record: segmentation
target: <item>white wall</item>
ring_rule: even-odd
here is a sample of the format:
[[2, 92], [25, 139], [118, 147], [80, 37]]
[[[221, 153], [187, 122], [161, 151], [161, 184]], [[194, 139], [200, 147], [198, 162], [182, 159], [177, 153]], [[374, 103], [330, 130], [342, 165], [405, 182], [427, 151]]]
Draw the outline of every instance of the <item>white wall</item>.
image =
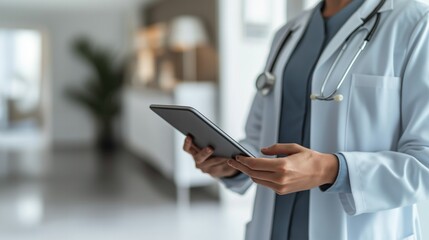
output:
[[273, 3], [272, 8], [273, 22], [270, 28], [270, 33], [267, 37], [260, 39], [248, 39], [243, 36], [242, 15], [242, 1], [219, 0], [220, 42], [220, 99], [221, 119], [220, 124], [233, 138], [238, 139], [244, 137], [244, 125], [255, 91], [255, 78], [263, 71], [270, 47], [273, 36], [276, 30], [285, 24], [286, 8], [284, 0], [272, 0]]
[[90, 10], [65, 10], [52, 11], [42, 10], [6, 9], [2, 8], [0, 11], [0, 27], [18, 27], [42, 29], [46, 34], [48, 42], [46, 46], [48, 50], [48, 63], [50, 66], [48, 74], [50, 82], [50, 88], [52, 96], [51, 107], [51, 113], [48, 121], [52, 126], [52, 139], [55, 144], [82, 144], [89, 143], [93, 135], [93, 128], [89, 116], [80, 108], [70, 103], [65, 97], [64, 92], [67, 88], [81, 85], [88, 73], [86, 67], [77, 61], [70, 49], [70, 45], [74, 39], [82, 35], [87, 36], [101, 46], [105, 46], [114, 51], [124, 52], [130, 36], [127, 25], [128, 19], [123, 10], [110, 9], [98, 10], [94, 9]]

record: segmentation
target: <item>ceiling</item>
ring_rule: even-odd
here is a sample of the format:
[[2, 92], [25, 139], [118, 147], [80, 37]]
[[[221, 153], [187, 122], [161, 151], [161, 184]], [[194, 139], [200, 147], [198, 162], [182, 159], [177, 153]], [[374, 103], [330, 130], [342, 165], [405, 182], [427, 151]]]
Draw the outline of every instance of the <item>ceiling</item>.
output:
[[153, 1], [151, 0], [0, 0], [0, 8], [20, 9], [31, 10], [53, 10], [76, 9], [106, 9], [128, 8], [142, 5]]

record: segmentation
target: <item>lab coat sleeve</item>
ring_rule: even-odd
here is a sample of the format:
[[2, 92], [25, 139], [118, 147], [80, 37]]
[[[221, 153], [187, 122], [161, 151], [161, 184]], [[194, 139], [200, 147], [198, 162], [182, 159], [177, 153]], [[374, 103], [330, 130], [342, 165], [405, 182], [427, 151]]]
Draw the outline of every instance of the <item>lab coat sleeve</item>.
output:
[[[246, 138], [239, 142], [242, 146], [256, 156], [261, 156], [259, 149], [261, 132], [263, 100], [261, 94], [257, 93], [253, 101], [250, 112], [248, 116], [247, 121], [245, 128]], [[221, 180], [226, 187], [231, 190], [235, 192], [240, 194], [244, 194], [253, 182], [246, 174], [241, 174], [233, 178], [222, 178]]]
[[342, 193], [338, 195], [346, 212], [351, 215], [357, 215], [402, 207], [414, 204], [429, 197], [429, 64], [429, 18], [427, 13], [424, 18], [419, 22], [410, 38], [407, 57], [403, 72], [403, 77], [401, 101], [401, 132], [397, 151], [390, 151], [373, 153], [357, 152], [342, 152], [348, 165], [352, 194]]

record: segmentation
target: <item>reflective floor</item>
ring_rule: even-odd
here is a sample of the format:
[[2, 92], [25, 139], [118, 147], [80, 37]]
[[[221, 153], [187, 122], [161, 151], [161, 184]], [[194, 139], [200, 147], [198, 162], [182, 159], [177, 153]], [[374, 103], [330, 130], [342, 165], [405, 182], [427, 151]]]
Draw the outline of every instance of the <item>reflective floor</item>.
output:
[[16, 151], [0, 151], [0, 239], [24, 240], [79, 239], [129, 239], [159, 240], [176, 239], [192, 240], [197, 239], [213, 240], [222, 239], [243, 239], [244, 223], [239, 217], [243, 209], [222, 207], [215, 195], [204, 189], [197, 189], [192, 192], [192, 203], [189, 209], [177, 207], [175, 201], [175, 189], [173, 185], [136, 158], [126, 153], [120, 153], [113, 157], [100, 157], [94, 151], [77, 149], [48, 152], [38, 150]]

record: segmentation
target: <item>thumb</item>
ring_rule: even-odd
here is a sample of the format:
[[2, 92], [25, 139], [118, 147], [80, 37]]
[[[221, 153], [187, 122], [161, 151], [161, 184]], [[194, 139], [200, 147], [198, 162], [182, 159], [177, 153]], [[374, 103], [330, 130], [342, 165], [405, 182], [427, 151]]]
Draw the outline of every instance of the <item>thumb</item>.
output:
[[269, 147], [263, 148], [262, 147], [261, 152], [265, 155], [292, 155], [303, 151], [305, 148], [297, 144], [276, 144]]

